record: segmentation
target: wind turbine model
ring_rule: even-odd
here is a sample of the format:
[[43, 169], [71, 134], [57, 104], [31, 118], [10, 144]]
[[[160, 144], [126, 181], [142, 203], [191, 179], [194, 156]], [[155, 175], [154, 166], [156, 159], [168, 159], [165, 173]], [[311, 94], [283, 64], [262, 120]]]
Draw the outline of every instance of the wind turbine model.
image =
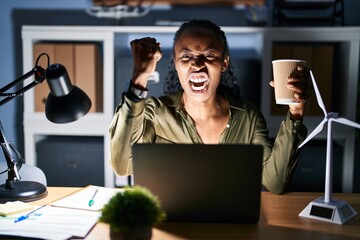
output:
[[327, 130], [327, 142], [326, 161], [325, 192], [324, 197], [320, 197], [308, 204], [308, 206], [298, 215], [300, 216], [338, 224], [343, 224], [358, 214], [346, 201], [332, 199], [332, 186], [333, 164], [333, 156], [332, 152], [333, 148], [332, 143], [332, 122], [335, 122], [354, 127], [360, 129], [360, 124], [351, 121], [347, 119], [338, 117], [338, 113], [332, 112], [327, 112], [316, 83], [312, 71], [310, 71], [310, 74], [314, 88], [318, 104], [325, 114], [325, 117], [322, 121], [309, 135], [299, 147], [300, 148], [322, 130], [325, 123], [328, 123]]

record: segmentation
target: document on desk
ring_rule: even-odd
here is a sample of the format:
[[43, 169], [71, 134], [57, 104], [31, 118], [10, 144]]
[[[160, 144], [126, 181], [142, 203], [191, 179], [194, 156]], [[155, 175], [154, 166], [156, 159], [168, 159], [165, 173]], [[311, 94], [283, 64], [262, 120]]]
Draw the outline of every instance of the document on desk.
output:
[[125, 190], [118, 188], [110, 188], [98, 186], [90, 185], [86, 187], [79, 190], [51, 203], [51, 206], [78, 209], [93, 211], [100, 211], [105, 204], [110, 200], [112, 196], [119, 192], [123, 192]]
[[43, 239], [58, 240], [68, 239], [73, 237], [80, 238], [84, 238], [95, 224], [98, 220], [101, 214], [100, 212], [70, 209], [47, 206], [40, 209], [34, 214], [31, 215], [25, 220], [15, 223], [15, 221], [21, 214], [4, 217], [0, 217], [0, 236], [15, 236], [35, 238]]

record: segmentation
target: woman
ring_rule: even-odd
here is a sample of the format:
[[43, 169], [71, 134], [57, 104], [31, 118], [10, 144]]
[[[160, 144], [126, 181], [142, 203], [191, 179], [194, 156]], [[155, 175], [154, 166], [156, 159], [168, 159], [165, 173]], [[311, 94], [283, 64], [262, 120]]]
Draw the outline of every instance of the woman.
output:
[[[295, 91], [294, 97], [300, 104], [291, 106], [285, 119], [281, 125], [273, 147], [269, 139], [265, 120], [259, 110], [250, 103], [236, 96], [238, 92], [236, 82], [227, 77], [231, 71], [228, 45], [224, 32], [216, 25], [209, 21], [203, 20], [193, 20], [182, 25], [174, 36], [173, 59], [176, 75], [167, 86], [181, 86], [177, 91], [158, 98], [153, 97], [147, 98], [147, 77], [155, 71], [156, 66], [162, 55], [159, 43], [153, 38], [138, 39], [131, 42], [132, 51], [134, 62], [133, 76], [129, 90], [124, 95], [123, 101], [118, 107], [110, 127], [111, 143], [111, 163], [114, 170], [118, 175], [132, 174], [132, 166], [131, 143], [176, 143], [221, 144], [260, 144], [264, 146], [263, 174], [262, 183], [269, 191], [279, 194], [283, 192], [295, 169], [298, 157], [298, 146], [303, 140], [307, 133], [307, 129], [302, 123], [303, 112], [307, 96], [307, 87], [309, 80], [306, 76], [307, 71], [300, 67], [289, 80], [288, 87]], [[181, 85], [176, 82], [177, 77]]]

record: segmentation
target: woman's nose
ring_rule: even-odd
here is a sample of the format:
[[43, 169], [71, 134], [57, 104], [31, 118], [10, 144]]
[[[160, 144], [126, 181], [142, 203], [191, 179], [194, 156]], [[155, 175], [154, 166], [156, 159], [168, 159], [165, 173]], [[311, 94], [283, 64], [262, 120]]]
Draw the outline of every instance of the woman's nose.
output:
[[191, 67], [196, 70], [200, 70], [200, 69], [204, 68], [205, 64], [203, 60], [199, 57], [195, 58], [193, 58], [191, 62]]

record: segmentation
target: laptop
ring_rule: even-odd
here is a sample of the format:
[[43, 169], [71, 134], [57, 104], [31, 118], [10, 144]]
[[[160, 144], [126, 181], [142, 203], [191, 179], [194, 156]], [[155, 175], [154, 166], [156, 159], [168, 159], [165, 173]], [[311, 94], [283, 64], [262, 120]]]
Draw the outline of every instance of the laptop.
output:
[[263, 147], [259, 145], [241, 145], [235, 144], [223, 145], [187, 144], [134, 144], [132, 148], [133, 156], [133, 176], [134, 184], [142, 186], [148, 189], [159, 198], [161, 205], [167, 216], [166, 222], [206, 222], [229, 223], [255, 223], [259, 221], [263, 152]]

